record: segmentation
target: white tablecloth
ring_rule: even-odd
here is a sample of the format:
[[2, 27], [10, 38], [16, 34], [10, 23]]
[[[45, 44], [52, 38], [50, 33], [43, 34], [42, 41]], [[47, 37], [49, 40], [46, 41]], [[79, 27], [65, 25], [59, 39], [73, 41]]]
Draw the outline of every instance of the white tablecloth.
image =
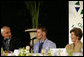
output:
[[[50, 49], [52, 56], [68, 56], [68, 53], [67, 53], [65, 48], [59, 48], [57, 49]], [[15, 55], [16, 56], [18, 56], [18, 55], [20, 51], [19, 49], [15, 49], [14, 52], [11, 53], [7, 55], [10, 56], [14, 55], [13, 56]], [[73, 53], [73, 56], [83, 56], [83, 53]], [[34, 53], [31, 55], [36, 56], [37, 56], [37, 54], [40, 56], [44, 56], [42, 54], [38, 53]], [[47, 55], [45, 54], [45, 56], [49, 56]], [[22, 53], [22, 48], [21, 51]]]

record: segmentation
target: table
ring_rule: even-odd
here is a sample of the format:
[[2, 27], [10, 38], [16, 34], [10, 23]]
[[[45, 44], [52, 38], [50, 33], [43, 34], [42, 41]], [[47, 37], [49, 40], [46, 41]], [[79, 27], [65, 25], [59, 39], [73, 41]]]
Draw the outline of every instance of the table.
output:
[[[68, 56], [68, 53], [67, 53], [65, 48], [60, 48], [56, 49], [50, 49], [52, 57], [53, 56]], [[20, 52], [20, 50], [22, 54], [23, 49], [19, 50], [20, 49], [15, 49], [14, 52], [8, 53], [8, 56], [18, 56], [18, 55]], [[47, 54], [36, 53], [32, 53], [32, 55], [31, 54], [31, 53], [26, 52], [27, 54], [25, 56], [50, 56]], [[73, 53], [72, 57], [73, 56], [83, 56], [83, 53]]]

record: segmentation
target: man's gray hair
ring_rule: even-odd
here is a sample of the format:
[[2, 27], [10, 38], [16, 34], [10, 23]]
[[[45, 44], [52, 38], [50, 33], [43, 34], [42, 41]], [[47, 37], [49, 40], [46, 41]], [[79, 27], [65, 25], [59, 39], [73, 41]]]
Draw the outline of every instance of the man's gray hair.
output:
[[3, 26], [1, 29], [1, 33], [5, 32], [4, 31], [3, 29], [5, 28], [9, 28], [9, 29], [11, 28], [7, 26]]

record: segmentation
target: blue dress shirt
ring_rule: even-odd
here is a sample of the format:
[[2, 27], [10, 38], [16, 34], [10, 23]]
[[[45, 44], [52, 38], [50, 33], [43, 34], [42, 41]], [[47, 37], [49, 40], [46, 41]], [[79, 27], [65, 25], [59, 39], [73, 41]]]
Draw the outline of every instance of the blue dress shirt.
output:
[[[42, 46], [42, 49], [46, 50], [45, 51], [46, 53], [49, 49], [53, 48], [56, 48], [56, 44], [51, 41], [47, 39], [46, 38]], [[33, 48], [35, 49], [33, 49], [34, 53], [39, 53], [39, 49], [40, 41], [36, 43]]]

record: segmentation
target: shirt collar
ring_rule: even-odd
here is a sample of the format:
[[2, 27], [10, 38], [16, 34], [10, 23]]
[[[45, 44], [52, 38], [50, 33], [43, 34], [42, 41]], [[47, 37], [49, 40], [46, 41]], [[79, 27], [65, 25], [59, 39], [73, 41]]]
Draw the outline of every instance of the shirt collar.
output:
[[5, 40], [11, 40], [12, 36], [11, 39], [9, 36], [8, 39], [5, 39], [5, 37], [2, 38]]
[[[45, 38], [45, 41], [44, 39], [43, 43], [46, 42], [47, 38]], [[42, 43], [41, 39], [39, 42]]]

